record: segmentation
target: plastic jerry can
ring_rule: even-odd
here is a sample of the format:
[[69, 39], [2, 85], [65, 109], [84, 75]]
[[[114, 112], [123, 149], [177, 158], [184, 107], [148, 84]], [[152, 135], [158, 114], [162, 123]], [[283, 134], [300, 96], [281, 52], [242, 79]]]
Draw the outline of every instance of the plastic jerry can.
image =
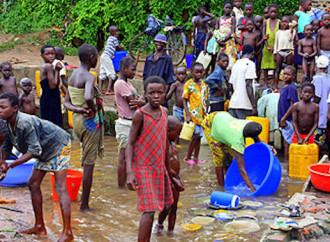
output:
[[191, 122], [187, 123], [188, 122], [184, 122], [179, 138], [185, 140], [190, 141], [194, 133], [195, 127], [195, 123]]
[[[246, 120], [251, 120], [251, 121], [259, 123], [262, 127], [262, 131], [259, 136], [260, 140], [267, 144], [268, 144], [269, 140], [269, 119], [264, 117], [248, 116], [250, 117], [246, 117]], [[246, 138], [246, 147], [254, 143], [253, 139], [251, 138]]]
[[278, 129], [274, 131], [274, 146], [275, 148], [280, 150], [281, 148], [282, 150], [282, 137], [281, 133]]
[[212, 58], [211, 55], [207, 54], [209, 53], [204, 54], [203, 50], [202, 53], [201, 51], [196, 61], [197, 62], [201, 63], [203, 65], [204, 69], [206, 69], [210, 63]]
[[304, 179], [308, 178], [308, 177], [310, 173], [308, 169], [309, 165], [317, 163], [319, 159], [319, 151], [318, 147], [315, 143], [313, 144], [304, 144], [300, 145], [295, 143], [290, 145], [289, 150], [289, 177]]
[[36, 70], [38, 71], [35, 71], [35, 79], [36, 87], [37, 97], [40, 98], [42, 93], [42, 91], [40, 83], [40, 70]]

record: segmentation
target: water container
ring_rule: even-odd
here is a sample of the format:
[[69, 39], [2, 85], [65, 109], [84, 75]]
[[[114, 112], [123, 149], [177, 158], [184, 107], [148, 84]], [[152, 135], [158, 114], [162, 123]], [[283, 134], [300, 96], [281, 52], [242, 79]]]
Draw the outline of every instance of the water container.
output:
[[185, 56], [186, 62], [186, 67], [187, 69], [191, 69], [191, 67], [193, 59], [193, 54], [188, 54]]
[[313, 164], [308, 167], [309, 171], [310, 171], [311, 181], [314, 187], [320, 190], [330, 193], [330, 164]]
[[195, 124], [192, 122], [186, 123], [188, 122], [184, 122], [183, 125], [179, 138], [185, 140], [190, 141], [194, 133], [195, 128]]
[[[67, 172], [66, 182], [67, 188], [68, 194], [69, 192], [70, 200], [72, 201], [76, 200], [82, 180], [83, 176], [83, 173], [79, 171], [68, 169]], [[51, 179], [52, 191], [52, 195], [53, 201], [58, 201], [59, 199], [58, 195], [55, 189], [55, 177], [54, 173], [51, 173]]]
[[97, 85], [98, 81], [97, 80], [98, 77], [96, 72], [94, 71], [88, 71], [93, 74], [95, 78], [95, 80], [94, 84]]
[[213, 205], [218, 206], [221, 208], [229, 208], [227, 209], [236, 208], [238, 205], [240, 200], [238, 196], [230, 193], [218, 191], [213, 191], [210, 198], [210, 201]]
[[203, 65], [204, 69], [206, 69], [210, 63], [212, 58], [212, 56], [207, 53], [205, 55], [203, 51], [201, 52], [200, 53], [196, 61], [197, 62], [201, 63]]
[[281, 132], [277, 129], [276, 131], [275, 129], [274, 136], [274, 146], [275, 148], [280, 150], [281, 148], [282, 150], [282, 137]]
[[73, 112], [69, 110], [68, 111], [68, 123], [70, 128], [73, 128]]
[[120, 71], [120, 60], [125, 57], [128, 57], [128, 52], [126, 51], [116, 51], [115, 54], [114, 58], [112, 59], [115, 71], [117, 72]]
[[40, 77], [40, 70], [36, 70], [38, 71], [35, 71], [35, 79], [36, 87], [37, 97], [40, 98], [42, 93], [42, 90], [40, 82], [41, 82]]
[[252, 183], [255, 187], [256, 191], [252, 193], [250, 192], [247, 193], [248, 189], [245, 183], [240, 174], [236, 160], [234, 159], [229, 168], [226, 174], [224, 185], [226, 191], [236, 194], [240, 196], [264, 196], [273, 194], [278, 189], [281, 179], [282, 171], [280, 162], [271, 150], [269, 146], [263, 143], [257, 143], [249, 146], [245, 149], [243, 157], [245, 162], [245, 167], [248, 175]]
[[303, 144], [301, 145], [294, 143], [290, 145], [289, 150], [289, 176], [295, 178], [303, 179], [304, 181], [307, 177], [308, 179], [309, 173], [308, 166], [313, 164], [318, 163], [319, 157], [319, 153], [318, 146], [315, 144]]
[[[269, 119], [264, 117], [248, 116], [250, 117], [246, 117], [246, 120], [251, 120], [251, 121], [259, 123], [262, 127], [262, 131], [260, 135], [259, 136], [260, 140], [268, 144], [269, 140]], [[246, 138], [246, 146], [248, 146], [254, 143], [253, 139], [251, 138]]]

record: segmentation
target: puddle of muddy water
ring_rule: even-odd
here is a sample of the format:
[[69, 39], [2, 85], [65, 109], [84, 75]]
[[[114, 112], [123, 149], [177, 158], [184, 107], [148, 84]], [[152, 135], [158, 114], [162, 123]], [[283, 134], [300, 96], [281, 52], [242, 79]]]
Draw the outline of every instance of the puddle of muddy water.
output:
[[[117, 159], [117, 143], [114, 137], [106, 136], [105, 141], [105, 158], [96, 164], [90, 202], [91, 208], [96, 209], [92, 212], [86, 213], [79, 212], [79, 201], [72, 202], [72, 224], [74, 236], [77, 241], [136, 241], [137, 239], [139, 221], [141, 213], [136, 210], [137, 198], [136, 193], [126, 190], [118, 190], [117, 185], [117, 175], [116, 171]], [[222, 238], [233, 239], [237, 241], [255, 241], [260, 239], [269, 222], [273, 218], [272, 211], [277, 209], [276, 205], [285, 201], [296, 192], [301, 190], [303, 183], [289, 178], [283, 168], [283, 177], [278, 191], [269, 197], [242, 198], [241, 201], [250, 200], [263, 203], [263, 207], [254, 210], [259, 222], [260, 230], [254, 233], [234, 235], [230, 232], [225, 231], [224, 226], [229, 222], [217, 220], [195, 232], [188, 232], [178, 225], [191, 223], [191, 219], [197, 215], [191, 212], [191, 208], [205, 208], [210, 195], [215, 190], [224, 190], [217, 185], [211, 153], [208, 146], [201, 146], [200, 158], [209, 161], [205, 164], [191, 166], [182, 162], [181, 167], [181, 175], [186, 185], [186, 191], [180, 193], [180, 200], [184, 206], [178, 208], [176, 227], [172, 236], [166, 236], [167, 222], [165, 222], [164, 235], [159, 237], [152, 235], [152, 241], [186, 241], [203, 240], [210, 241]], [[42, 186], [44, 198], [44, 214], [47, 227], [50, 234], [47, 239], [53, 241], [61, 234], [62, 224], [59, 202], [52, 202], [51, 195], [50, 175], [47, 175]], [[80, 164], [80, 144], [76, 141], [72, 142], [71, 168], [82, 171]], [[33, 221], [31, 205], [21, 205], [19, 200], [17, 206], [28, 210], [29, 220], [32, 226]], [[183, 148], [179, 150], [181, 159], [185, 154], [188, 144], [183, 142]], [[7, 191], [14, 195], [16, 189], [1, 188], [4, 197]], [[28, 196], [28, 188], [18, 188], [16, 194], [23, 193]], [[32, 237], [36, 240], [45, 241], [45, 238]], [[158, 213], [155, 214], [155, 223], [158, 217]], [[77, 198], [80, 199], [81, 191]]]

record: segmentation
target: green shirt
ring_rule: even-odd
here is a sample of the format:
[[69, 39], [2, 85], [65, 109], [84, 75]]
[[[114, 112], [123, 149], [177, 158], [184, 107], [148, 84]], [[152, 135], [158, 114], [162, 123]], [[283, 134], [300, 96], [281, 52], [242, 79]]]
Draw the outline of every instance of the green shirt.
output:
[[211, 132], [212, 137], [219, 142], [229, 146], [236, 151], [242, 154], [244, 153], [245, 145], [245, 139], [243, 135], [243, 130], [247, 123], [252, 121], [246, 120], [236, 119], [226, 112], [220, 112], [214, 117]]

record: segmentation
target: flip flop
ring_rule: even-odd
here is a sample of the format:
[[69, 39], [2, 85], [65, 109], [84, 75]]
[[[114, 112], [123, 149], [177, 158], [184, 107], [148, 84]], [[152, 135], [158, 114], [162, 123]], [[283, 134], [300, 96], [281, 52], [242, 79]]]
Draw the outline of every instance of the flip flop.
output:
[[108, 95], [114, 95], [116, 93], [114, 92], [103, 92], [103, 94]]
[[176, 144], [177, 149], [178, 148], [182, 148], [182, 145]]
[[276, 222], [275, 224], [271, 224], [269, 227], [272, 229], [277, 230], [288, 231], [292, 230], [292, 227], [289, 227], [287, 223], [285, 222]]
[[205, 164], [207, 162], [203, 160], [198, 160], [197, 163], [200, 164]]
[[183, 162], [185, 162], [190, 165], [193, 165], [197, 163], [193, 160], [186, 160]]

